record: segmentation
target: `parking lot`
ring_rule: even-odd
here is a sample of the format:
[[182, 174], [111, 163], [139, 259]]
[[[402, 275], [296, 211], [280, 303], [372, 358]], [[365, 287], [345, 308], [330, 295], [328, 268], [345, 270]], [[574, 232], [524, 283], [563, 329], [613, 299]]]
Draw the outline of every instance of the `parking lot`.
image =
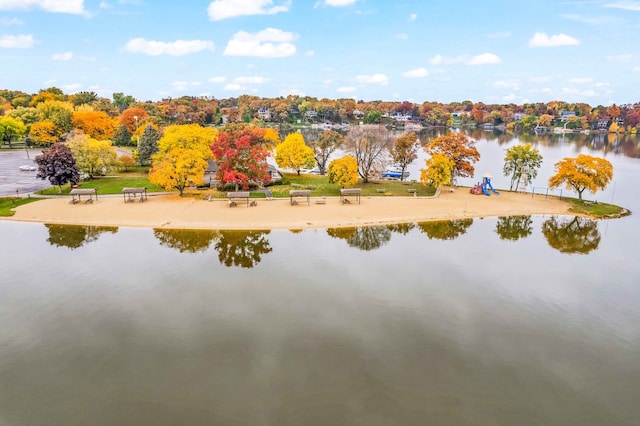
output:
[[40, 154], [41, 150], [36, 150], [14, 149], [12, 150], [4, 150], [0, 151], [0, 196], [8, 196], [17, 194], [22, 196], [51, 186], [48, 180], [36, 179], [36, 171], [20, 171], [19, 167], [23, 165], [35, 165], [34, 159], [36, 155]]

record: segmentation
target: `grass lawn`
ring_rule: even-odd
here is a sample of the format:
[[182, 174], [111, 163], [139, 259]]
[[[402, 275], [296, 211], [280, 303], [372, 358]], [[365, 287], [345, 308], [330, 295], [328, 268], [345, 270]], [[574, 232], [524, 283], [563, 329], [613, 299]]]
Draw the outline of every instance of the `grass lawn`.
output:
[[593, 202], [572, 198], [567, 199], [572, 205], [569, 211], [576, 213], [585, 214], [597, 218], [611, 218], [622, 217], [631, 213], [627, 210], [618, 206], [610, 204], [598, 202]]
[[[121, 194], [123, 187], [146, 187], [148, 192], [165, 192], [166, 190], [159, 186], [150, 183], [145, 175], [131, 174], [124, 174], [114, 177], [107, 177], [95, 178], [88, 181], [81, 182], [80, 188], [95, 188], [98, 194]], [[38, 192], [38, 194], [47, 195], [60, 195], [57, 187], [51, 187]], [[62, 194], [69, 194], [71, 187], [67, 184], [62, 187]]]
[[13, 216], [16, 212], [12, 210], [18, 206], [40, 200], [37, 198], [29, 198], [7, 197], [0, 197], [0, 216], [6, 217]]
[[[331, 196], [340, 196], [340, 188], [337, 184], [329, 183], [327, 176], [303, 174], [299, 176], [294, 173], [283, 173], [284, 180], [282, 185], [273, 185], [268, 187], [274, 198], [289, 198], [289, 190], [310, 189], [312, 197]], [[368, 183], [360, 183], [354, 186], [362, 190], [361, 195], [365, 197], [370, 196], [410, 196], [414, 194], [408, 190], [415, 190], [417, 196], [433, 196], [435, 193], [435, 189], [429, 186], [425, 186], [418, 182], [406, 182], [387, 180], [375, 180]], [[226, 192], [213, 189], [196, 190], [185, 191], [185, 195], [203, 198], [210, 196], [216, 198], [222, 198], [226, 197]], [[264, 198], [264, 194], [260, 193], [252, 193], [251, 198]]]

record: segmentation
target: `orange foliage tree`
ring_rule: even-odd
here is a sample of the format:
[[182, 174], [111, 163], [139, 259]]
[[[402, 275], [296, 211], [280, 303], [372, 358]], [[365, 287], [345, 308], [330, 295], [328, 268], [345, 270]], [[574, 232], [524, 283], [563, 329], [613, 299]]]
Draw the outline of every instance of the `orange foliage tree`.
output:
[[581, 154], [574, 158], [565, 158], [555, 164], [555, 168], [556, 174], [549, 179], [549, 187], [556, 188], [564, 184], [567, 189], [574, 189], [578, 194], [580, 200], [582, 200], [582, 194], [584, 190], [588, 189], [591, 193], [595, 193], [598, 189], [604, 189], [612, 179], [613, 175], [613, 166], [607, 159]]
[[134, 134], [139, 126], [150, 116], [144, 109], [135, 107], [127, 109], [121, 114], [119, 124], [126, 127], [130, 134]]
[[115, 134], [115, 128], [113, 120], [103, 111], [75, 111], [72, 116], [72, 124], [75, 129], [81, 130], [90, 137], [99, 140], [111, 140]]
[[451, 173], [451, 182], [455, 182], [455, 177], [472, 177], [475, 170], [473, 163], [477, 162], [480, 158], [480, 154], [475, 145], [475, 141], [460, 133], [451, 133], [447, 135], [438, 137], [432, 140], [425, 146], [425, 150], [428, 154], [433, 155], [437, 153], [443, 154], [455, 163]]

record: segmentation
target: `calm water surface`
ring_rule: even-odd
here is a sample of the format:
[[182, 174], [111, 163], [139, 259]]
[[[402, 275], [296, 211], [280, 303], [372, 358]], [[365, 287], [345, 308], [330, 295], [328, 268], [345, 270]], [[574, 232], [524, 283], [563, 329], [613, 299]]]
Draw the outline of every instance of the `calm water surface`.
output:
[[[0, 294], [0, 425], [163, 425], [167, 424], [276, 425], [422, 425], [426, 424], [477, 425], [640, 425], [640, 266], [636, 249], [640, 236], [638, 215], [598, 222], [566, 216], [496, 218], [364, 228], [294, 231], [173, 231], [148, 229], [77, 227], [0, 222], [1, 283]], [[609, 151], [606, 157], [615, 164], [616, 181], [597, 198], [639, 210], [640, 159]], [[500, 175], [503, 150], [511, 144], [486, 138], [478, 142], [483, 161], [476, 173], [493, 172], [494, 186], [503, 187], [509, 182]], [[556, 160], [580, 152], [598, 154], [598, 148], [580, 147], [576, 142], [549, 144], [538, 142], [546, 161], [538, 179], [541, 187]]]

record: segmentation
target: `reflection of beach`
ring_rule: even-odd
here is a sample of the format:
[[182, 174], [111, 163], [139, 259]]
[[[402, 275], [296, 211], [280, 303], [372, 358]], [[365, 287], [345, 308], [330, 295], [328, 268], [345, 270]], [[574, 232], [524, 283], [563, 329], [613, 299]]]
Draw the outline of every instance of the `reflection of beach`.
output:
[[503, 192], [496, 196], [472, 195], [467, 188], [459, 188], [453, 192], [444, 191], [436, 198], [404, 197], [383, 197], [361, 198], [361, 204], [355, 203], [344, 205], [339, 202], [339, 198], [327, 198], [326, 204], [302, 204], [291, 206], [288, 199], [271, 200], [259, 199], [256, 207], [247, 207], [243, 204], [230, 208], [225, 200], [204, 201], [170, 195], [149, 197], [149, 201], [142, 203], [124, 203], [121, 197], [101, 197], [97, 203], [90, 204], [70, 205], [67, 198], [46, 199], [18, 207], [14, 216], [4, 220], [28, 221], [58, 224], [76, 224], [100, 226], [118, 226], [164, 228], [213, 229], [286, 229], [328, 228], [471, 218], [475, 217], [553, 214], [567, 214], [569, 204], [554, 197], [534, 196], [530, 194]]

